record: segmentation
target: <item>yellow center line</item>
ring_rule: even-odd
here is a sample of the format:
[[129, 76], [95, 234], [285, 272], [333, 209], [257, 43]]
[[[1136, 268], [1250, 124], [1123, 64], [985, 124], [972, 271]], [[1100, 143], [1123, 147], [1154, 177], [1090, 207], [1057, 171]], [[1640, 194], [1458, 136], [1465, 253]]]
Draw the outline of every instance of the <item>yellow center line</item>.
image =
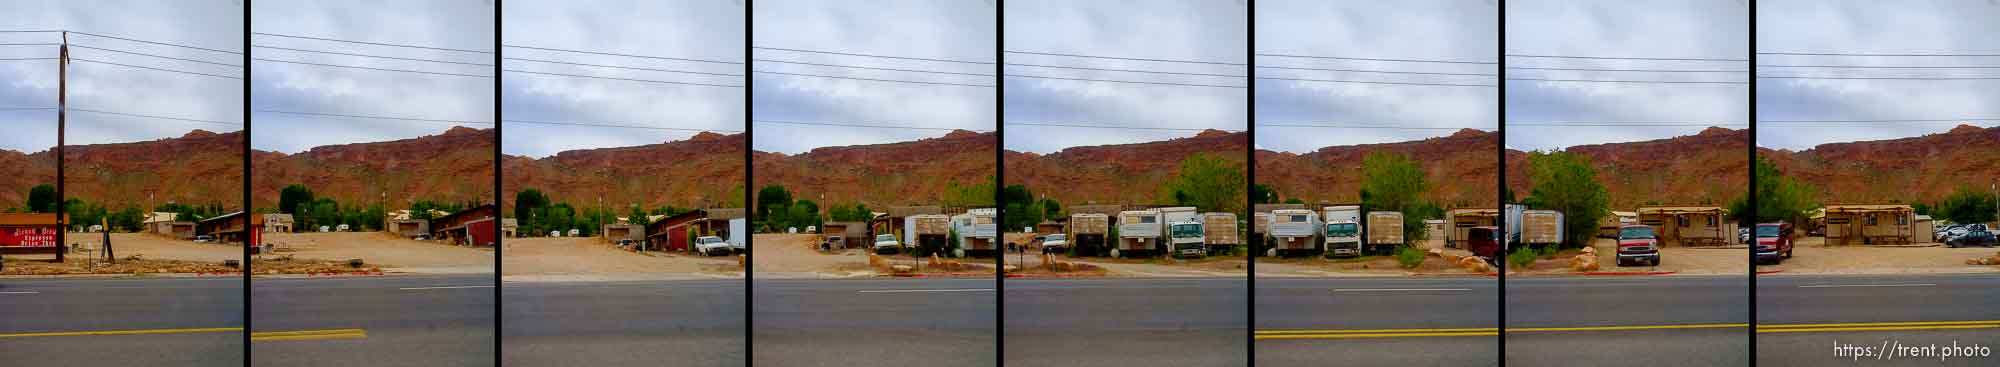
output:
[[165, 334], [196, 333], [241, 332], [243, 328], [185, 328], [181, 329], [151, 329], [129, 330], [89, 331], [49, 332], [23, 333], [0, 334], [0, 338], [37, 337], [74, 336], [94, 336], [127, 335]]
[[263, 341], [285, 341], [308, 340], [349, 339], [365, 339], [367, 335], [365, 329], [331, 329], [327, 330], [311, 330], [268, 332], [253, 332], [250, 340], [254, 342]]
[[1430, 333], [1453, 332], [1497, 332], [1498, 328], [1434, 328], [1430, 329], [1364, 329], [1342, 330], [1260, 330], [1255, 334], [1264, 335], [1305, 334], [1350, 333]]
[[[1741, 328], [1749, 327], [1748, 323], [1730, 323], [1724, 324], [1637, 325], [1625, 326], [1545, 327], [1517, 328], [1421, 328], [1387, 329], [1261, 330], [1255, 332], [1255, 339], [1332, 339], [1410, 337], [1489, 336], [1494, 336], [1502, 332], [1525, 333], [1654, 330]], [[1756, 331], [1760, 333], [1923, 330], [1978, 329], [2000, 328], [2000, 320], [1969, 320], [1965, 321], [1937, 321], [1789, 324], [1758, 325]]]
[[1506, 328], [1506, 332], [1555, 332], [1578, 331], [1615, 331], [1638, 330], [1685, 329], [1730, 328], [1740, 328], [1749, 327], [1748, 323], [1740, 323], [1736, 324], [1697, 324], [1675, 325], [1647, 325], [1625, 326], [1602, 326], [1580, 327], [1548, 327], [1526, 328]]
[[1364, 333], [1342, 334], [1300, 334], [1278, 335], [1257, 335], [1254, 339], [1334, 339], [1367, 338], [1414, 337], [1439, 337], [1462, 336], [1498, 336], [1497, 332], [1420, 332], [1416, 333]]
[[1961, 325], [1984, 324], [2000, 324], [2000, 320], [1970, 320], [1966, 321], [1939, 321], [1917, 322], [1880, 322], [1858, 323], [1835, 323], [1813, 324], [1773, 324], [1759, 325], [1758, 329], [1775, 328], [1815, 328], [1838, 327], [1877, 326], [1919, 326], [1942, 325]]

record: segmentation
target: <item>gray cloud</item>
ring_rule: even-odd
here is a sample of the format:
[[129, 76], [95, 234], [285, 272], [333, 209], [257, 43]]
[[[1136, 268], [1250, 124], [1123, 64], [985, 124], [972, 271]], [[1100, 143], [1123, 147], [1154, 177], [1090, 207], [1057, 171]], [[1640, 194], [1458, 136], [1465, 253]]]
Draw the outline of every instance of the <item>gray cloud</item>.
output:
[[[1256, 43], [1260, 53], [1327, 56], [1493, 62], [1498, 46], [1498, 6], [1489, 2], [1457, 0], [1399, 1], [1295, 1], [1258, 1]], [[1258, 80], [1257, 115], [1260, 124], [1307, 123], [1326, 125], [1385, 125], [1413, 128], [1474, 128], [1491, 131], [1498, 127], [1498, 87], [1427, 86]], [[1259, 148], [1304, 153], [1326, 146], [1405, 141], [1452, 134], [1455, 130], [1417, 129], [1348, 129], [1259, 126], [1256, 138]], [[1455, 73], [1497, 73], [1497, 65], [1428, 63], [1260, 57], [1258, 66]], [[1264, 77], [1459, 84], [1496, 84], [1498, 76], [1419, 75], [1276, 69], [1258, 69], [1258, 75]]]
[[[494, 122], [494, 79], [364, 70], [258, 61], [253, 65], [251, 94], [254, 109], [405, 117], [484, 122]], [[297, 1], [258, 1], [252, 9], [253, 30], [257, 32], [434, 47], [490, 51], [494, 43], [493, 4], [485, 0], [386, 1]], [[486, 129], [490, 125], [318, 117], [256, 113], [252, 140], [253, 149], [298, 152], [317, 146], [401, 139], [437, 134], [454, 125]], [[255, 35], [253, 42], [259, 45], [471, 63], [491, 63], [494, 55], [488, 54], [367, 45]], [[253, 57], [357, 66], [492, 76], [493, 67], [327, 55], [261, 48], [252, 51]]]
[[[1506, 94], [1509, 148], [1547, 150], [1577, 145], [1659, 139], [1696, 133], [1710, 124], [1746, 123], [1750, 98], [1747, 84], [1644, 84], [1508, 81]], [[1664, 0], [1603, 2], [1583, 1], [1507, 1], [1507, 54], [1623, 57], [1748, 59], [1748, 7], [1735, 0], [1677, 1]], [[1562, 67], [1577, 68], [1746, 70], [1748, 62], [1604, 60], [1509, 58], [1508, 67]], [[1743, 81], [1745, 74], [1643, 73], [1627, 72], [1509, 70], [1508, 77], [1607, 80], [1678, 80]], [[1528, 126], [1517, 124], [1544, 121], [1589, 121], [1612, 122], [1667, 121], [1700, 123], [1705, 125], [1644, 127]]]
[[[1757, 44], [1760, 52], [1881, 53], [1992, 53], [2000, 48], [2000, 2], [1985, 0], [1939, 0], [1931, 1], [1759, 1]], [[2000, 80], [1919, 81], [1897, 80], [1792, 80], [1760, 79], [1757, 92], [1758, 120], [1847, 120], [2000, 118]], [[1797, 150], [1832, 142], [1892, 139], [1946, 131], [1960, 123], [1991, 127], [2000, 125], [1998, 120], [1957, 122], [1903, 122], [1880, 124], [1797, 124], [1759, 123], [1757, 142], [1762, 147]], [[1882, 57], [1759, 55], [1758, 64], [1797, 65], [1928, 66], [2000, 65], [1993, 57]], [[1850, 69], [1846, 70], [1767, 68], [1764, 75], [1861, 76], [1994, 76], [1991, 70], [1957, 69]]]
[[[140, 141], [180, 136], [194, 129], [222, 132], [241, 130], [243, 94], [241, 80], [182, 74], [75, 60], [69, 65], [68, 94], [70, 108], [232, 122], [237, 124], [216, 124], [120, 116], [71, 110], [67, 117], [66, 143], [75, 145]], [[0, 30], [64, 30], [225, 50], [241, 50], [244, 27], [241, 5], [236, 1], [216, 0], [208, 1], [7, 1], [0, 12]], [[0, 107], [55, 107], [58, 92], [57, 63], [53, 60], [0, 61]], [[55, 146], [55, 111], [0, 111], [0, 124], [7, 133], [0, 135], [0, 149], [30, 152], [45, 150]], [[74, 45], [241, 65], [241, 55], [172, 47], [70, 33], [69, 42]], [[241, 68], [155, 58], [72, 46], [71, 58], [233, 76], [243, 76]], [[57, 46], [0, 46], [0, 58], [56, 57]], [[0, 33], [0, 43], [62, 43], [60, 33]]]
[[[745, 32], [741, 2], [693, 0], [665, 1], [587, 1], [504, 1], [502, 40], [512, 45], [743, 63]], [[512, 73], [505, 73], [502, 84], [502, 112], [509, 119], [601, 123], [742, 132], [744, 121], [744, 90], [739, 88], [640, 82]], [[502, 153], [542, 157], [566, 150], [641, 145], [689, 138], [694, 132], [530, 124], [509, 121], [502, 143]], [[507, 47], [505, 57], [710, 73], [742, 74], [744, 65], [582, 54]], [[619, 78], [727, 85], [745, 85], [743, 77], [636, 70], [509, 60], [503, 64], [510, 69]]]
[[[839, 1], [784, 0], [755, 2], [752, 15], [755, 46], [982, 62], [995, 60], [995, 4], [979, 1]], [[893, 125], [990, 131], [995, 129], [994, 88], [898, 83], [755, 73], [750, 79], [752, 85], [751, 114], [757, 119]], [[752, 147], [757, 150], [790, 153], [804, 152], [816, 147], [884, 143], [944, 135], [944, 131], [803, 126], [759, 123], [754, 128]], [[861, 57], [759, 49], [754, 51], [754, 58], [816, 63], [987, 74], [993, 73], [993, 65]], [[994, 85], [994, 77], [930, 74], [760, 62], [754, 62], [755, 70], [849, 77]]]
[[[1013, 1], [1006, 5], [1005, 49], [1016, 51], [1235, 63], [1248, 63], [1248, 5], [1231, 1]], [[1201, 129], [1246, 130], [1249, 100], [1247, 89], [1133, 84], [1012, 77], [1005, 79], [1005, 121]], [[1195, 133], [1010, 125], [1005, 138], [1006, 150], [1051, 152], [1074, 146], [1131, 143], [1190, 136]], [[1008, 63], [1238, 75], [1247, 75], [1246, 66], [1078, 58], [1014, 53], [1005, 55]], [[1055, 77], [1244, 86], [1247, 78], [1155, 74], [1010, 66], [1006, 73]]]

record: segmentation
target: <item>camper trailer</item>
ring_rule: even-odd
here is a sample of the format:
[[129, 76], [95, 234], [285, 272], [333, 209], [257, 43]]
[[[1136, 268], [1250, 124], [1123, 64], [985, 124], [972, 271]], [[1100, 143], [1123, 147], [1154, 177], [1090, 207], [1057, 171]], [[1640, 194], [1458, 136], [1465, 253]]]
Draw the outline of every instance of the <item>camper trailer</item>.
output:
[[1099, 255], [1108, 250], [1106, 237], [1109, 232], [1110, 217], [1103, 214], [1091, 213], [1071, 214], [1068, 223], [1067, 238], [1075, 254], [1084, 255]]
[[1317, 214], [1310, 210], [1298, 209], [1282, 209], [1272, 211], [1268, 228], [1272, 242], [1268, 255], [1275, 257], [1316, 253], [1322, 250], [1318, 245], [1318, 229], [1320, 222]]
[[989, 256], [998, 254], [999, 249], [996, 245], [998, 229], [996, 221], [997, 209], [991, 208], [970, 209], [967, 213], [957, 215], [952, 217], [951, 224], [958, 234], [960, 247], [952, 252], [952, 256], [958, 257], [969, 256]]
[[1404, 244], [1404, 218], [1402, 213], [1391, 211], [1375, 211], [1367, 213], [1365, 225], [1363, 229], [1365, 234], [1364, 253], [1373, 253], [1384, 254], [1393, 252], [1399, 246]]
[[949, 237], [951, 229], [951, 218], [941, 214], [919, 214], [906, 217], [904, 245], [915, 247], [916, 254], [924, 255], [936, 253], [944, 253], [948, 248]]
[[1202, 215], [1203, 227], [1205, 232], [1203, 240], [1209, 254], [1227, 253], [1230, 249], [1242, 244], [1240, 237], [1240, 227], [1234, 213], [1211, 212]]
[[1146, 253], [1160, 249], [1164, 249], [1165, 245], [1160, 243], [1163, 236], [1164, 224], [1161, 213], [1156, 210], [1141, 210], [1137, 211], [1121, 211], [1118, 218], [1118, 228], [1119, 236], [1117, 244], [1109, 251], [1112, 257], [1127, 257], [1135, 254]]

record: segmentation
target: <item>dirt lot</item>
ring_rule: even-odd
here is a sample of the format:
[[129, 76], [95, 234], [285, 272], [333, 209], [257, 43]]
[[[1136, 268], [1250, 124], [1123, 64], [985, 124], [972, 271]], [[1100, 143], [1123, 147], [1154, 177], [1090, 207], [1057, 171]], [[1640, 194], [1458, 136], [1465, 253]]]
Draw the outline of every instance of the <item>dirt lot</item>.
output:
[[[1096, 257], [1072, 257], [1057, 254], [1055, 261], [1080, 264], [1086, 268], [1083, 274], [1100, 273], [1105, 276], [1144, 277], [1241, 277], [1246, 275], [1248, 260], [1241, 256], [1212, 256], [1201, 259], [1180, 259], [1161, 257], [1139, 259]], [[1026, 257], [1009, 254], [1003, 258], [1009, 264], [1024, 262], [1029, 265], [1029, 273], [1044, 271], [1036, 269], [1039, 265], [1039, 248], [1028, 248]], [[1032, 241], [1033, 234], [1023, 233], [1009, 233], [1005, 236], [1009, 242], [1025, 245]]]
[[8, 275], [105, 274], [142, 274], [175, 273], [191, 274], [233, 272], [241, 270], [223, 265], [223, 260], [240, 260], [243, 256], [243, 248], [233, 245], [196, 243], [186, 240], [177, 240], [157, 235], [137, 233], [115, 233], [110, 235], [114, 252], [120, 260], [115, 264], [104, 263], [101, 251], [95, 255], [100, 261], [92, 265], [87, 259], [94, 257], [90, 250], [102, 251], [103, 235], [95, 233], [68, 233], [67, 242], [78, 244], [85, 250], [69, 253], [64, 263], [53, 263], [54, 255], [24, 255], [8, 256], [3, 274]]
[[[1681, 275], [1733, 274], [1748, 274], [1748, 248], [1741, 246], [1710, 248], [1662, 247], [1661, 252], [1661, 266], [1616, 266], [1616, 240], [1599, 237], [1594, 243], [1600, 272], [1670, 272]], [[1531, 274], [1557, 274], [1576, 273], [1568, 267], [1570, 259], [1581, 252], [1578, 250], [1564, 250], [1554, 256], [1541, 258], [1528, 270], [1510, 269], [1511, 272]]]
[[2000, 266], [1967, 265], [1965, 261], [1970, 258], [1992, 256], [2000, 252], [1998, 248], [1948, 248], [1941, 245], [1925, 247], [1825, 246], [1823, 237], [1802, 237], [1796, 243], [1793, 257], [1778, 265], [1758, 265], [1757, 270], [1761, 273], [1776, 272], [1780, 274], [1893, 274], [1916, 273], [2000, 273]]
[[492, 273], [494, 251], [490, 248], [475, 248], [449, 245], [435, 242], [404, 239], [384, 232], [337, 232], [333, 233], [272, 233], [264, 235], [266, 242], [276, 245], [274, 253], [259, 256], [268, 259], [289, 256], [296, 260], [322, 260], [343, 263], [350, 259], [361, 259], [370, 267], [379, 267], [388, 272], [400, 273], [453, 274]]
[[[1472, 272], [1449, 262], [1446, 258], [1437, 256], [1427, 256], [1424, 262], [1414, 269], [1402, 268], [1393, 256], [1382, 255], [1351, 258], [1329, 259], [1322, 257], [1295, 257], [1279, 258], [1261, 257], [1257, 259], [1257, 275], [1261, 277], [1371, 276], [1426, 275], [1449, 274], [1473, 274]], [[1442, 240], [1430, 240], [1421, 249], [1439, 249], [1444, 254], [1454, 257], [1470, 256], [1470, 252], [1462, 249], [1443, 248]]]
[[735, 256], [707, 257], [689, 254], [650, 252], [642, 253], [624, 250], [597, 238], [511, 238], [505, 239], [502, 260], [504, 281], [572, 281], [742, 277], [742, 271]]
[[990, 277], [994, 271], [991, 258], [969, 258], [941, 259], [941, 264], [931, 264], [929, 260], [903, 255], [879, 256], [880, 263], [870, 264], [869, 251], [862, 249], [848, 249], [825, 254], [816, 249], [818, 234], [754, 234], [753, 242], [752, 268], [758, 278], [843, 278], [893, 275], [897, 266], [906, 266], [909, 272], [936, 275], [978, 276], [982, 273]]

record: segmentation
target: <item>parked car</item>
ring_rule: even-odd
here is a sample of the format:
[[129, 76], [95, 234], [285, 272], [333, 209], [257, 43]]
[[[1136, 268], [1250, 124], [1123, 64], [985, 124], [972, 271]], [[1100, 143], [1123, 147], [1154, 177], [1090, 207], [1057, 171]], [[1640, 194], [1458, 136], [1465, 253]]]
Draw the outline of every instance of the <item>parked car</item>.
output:
[[833, 250], [846, 247], [845, 246], [844, 238], [839, 235], [832, 235], [823, 237], [823, 241], [819, 245], [820, 251], [833, 251]]
[[902, 246], [898, 240], [892, 234], [882, 234], [876, 236], [873, 246], [873, 250], [878, 254], [893, 254], [900, 253]]
[[1648, 264], [1652, 266], [1659, 266], [1661, 259], [1658, 247], [1658, 239], [1652, 227], [1645, 225], [1625, 225], [1620, 227], [1617, 239], [1616, 261], [1618, 266], [1628, 266], [1628, 264]]
[[1738, 238], [1739, 236], [1738, 244], [1750, 244], [1750, 232], [1749, 228], [1738, 228]]
[[1756, 225], [1756, 254], [1755, 258], [1758, 263], [1780, 264], [1784, 259], [1792, 257], [1794, 249], [1793, 228], [1789, 223], [1764, 223]]
[[1996, 242], [2000, 242], [1996, 237], [1994, 232], [1983, 230], [1970, 230], [1964, 234], [1956, 237], [1946, 242], [1946, 246], [1955, 248], [1960, 247], [1991, 247], [1996, 246]]
[[1043, 254], [1060, 254], [1067, 253], [1070, 245], [1065, 234], [1052, 234], [1046, 236], [1042, 239], [1040, 247]]
[[716, 236], [702, 236], [695, 239], [695, 247], [698, 252], [706, 256], [728, 255], [731, 251], [730, 245], [721, 238]]
[[206, 243], [213, 242], [214, 238], [210, 235], [196, 235], [193, 241], [197, 243]]
[[1470, 252], [1485, 259], [1490, 263], [1496, 266], [1500, 264], [1501, 250], [1501, 232], [1497, 226], [1469, 227], [1465, 247]]
[[1948, 229], [1938, 236], [1935, 239], [1941, 242], [1949, 242], [1956, 238], [1965, 235], [1972, 230], [1966, 226], [1955, 226], [1949, 229]]

